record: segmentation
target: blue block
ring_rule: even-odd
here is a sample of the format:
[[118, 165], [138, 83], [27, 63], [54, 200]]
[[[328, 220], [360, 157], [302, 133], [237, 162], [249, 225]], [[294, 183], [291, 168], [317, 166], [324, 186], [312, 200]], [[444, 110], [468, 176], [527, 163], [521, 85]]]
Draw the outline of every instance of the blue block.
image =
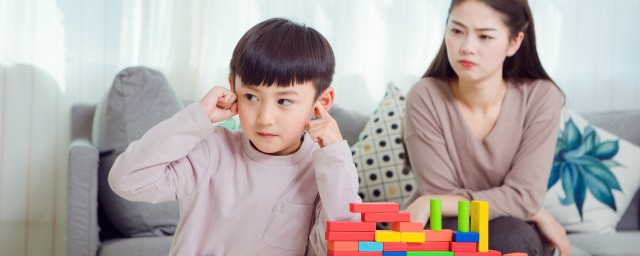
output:
[[384, 252], [383, 251], [382, 256], [407, 256], [407, 252]]
[[362, 252], [382, 252], [383, 250], [383, 243], [379, 242], [368, 242], [360, 241], [359, 244], [359, 251]]
[[453, 239], [451, 239], [455, 242], [475, 242], [475, 243], [479, 242], [479, 234], [475, 232], [462, 232], [454, 231], [453, 234]]

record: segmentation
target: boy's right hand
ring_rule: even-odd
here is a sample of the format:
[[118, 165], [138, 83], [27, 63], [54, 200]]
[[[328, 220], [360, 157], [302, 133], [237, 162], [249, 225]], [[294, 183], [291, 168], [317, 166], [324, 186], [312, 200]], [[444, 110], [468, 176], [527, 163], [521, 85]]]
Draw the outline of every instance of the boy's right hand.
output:
[[223, 121], [237, 114], [237, 97], [235, 93], [223, 87], [215, 86], [201, 99], [200, 103], [203, 108], [207, 114], [209, 118], [212, 123]]

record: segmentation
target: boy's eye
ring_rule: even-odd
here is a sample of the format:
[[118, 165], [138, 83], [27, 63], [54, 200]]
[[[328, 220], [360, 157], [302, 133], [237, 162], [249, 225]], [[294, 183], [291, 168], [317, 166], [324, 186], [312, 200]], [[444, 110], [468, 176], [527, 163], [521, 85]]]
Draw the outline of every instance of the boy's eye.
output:
[[279, 101], [278, 99], [278, 104], [286, 106], [292, 104], [292, 101], [287, 99], [280, 99]]
[[257, 97], [254, 95], [248, 93], [244, 95], [245, 98], [250, 101], [257, 101]]
[[480, 39], [485, 40], [492, 39], [492, 37], [486, 35], [482, 35], [481, 34]]

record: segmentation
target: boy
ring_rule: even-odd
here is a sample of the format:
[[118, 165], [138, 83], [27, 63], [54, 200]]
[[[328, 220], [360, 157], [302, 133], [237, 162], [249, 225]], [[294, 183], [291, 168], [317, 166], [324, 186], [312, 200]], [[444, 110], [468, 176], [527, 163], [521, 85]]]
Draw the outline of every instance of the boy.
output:
[[[334, 72], [335, 60], [330, 46], [324, 37], [313, 29], [282, 19], [270, 19], [251, 28], [238, 42], [231, 59], [229, 80], [232, 90], [214, 86], [202, 99], [152, 128], [141, 139], [130, 144], [126, 151], [119, 156], [109, 174], [109, 184], [117, 194], [129, 200], [153, 202], [179, 200], [180, 218], [172, 245], [171, 255], [327, 255], [324, 236], [326, 220], [358, 221], [359, 215], [349, 213], [349, 204], [362, 202], [357, 194], [358, 180], [348, 144], [342, 137], [336, 123], [327, 112], [334, 100], [334, 90], [329, 86]], [[233, 132], [210, 124], [230, 117], [239, 114], [243, 132]], [[322, 118], [310, 122], [310, 117], [318, 115]]]

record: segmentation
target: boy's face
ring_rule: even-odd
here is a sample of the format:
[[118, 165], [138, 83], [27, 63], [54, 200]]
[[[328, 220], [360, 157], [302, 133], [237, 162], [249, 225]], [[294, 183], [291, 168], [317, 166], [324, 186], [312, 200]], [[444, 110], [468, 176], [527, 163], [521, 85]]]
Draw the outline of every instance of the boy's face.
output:
[[242, 128], [256, 148], [264, 153], [279, 156], [288, 155], [297, 151], [301, 144], [301, 137], [314, 111], [315, 87], [311, 81], [287, 87], [267, 86], [245, 86], [237, 75], [235, 81], [235, 91], [237, 95], [238, 113]]

